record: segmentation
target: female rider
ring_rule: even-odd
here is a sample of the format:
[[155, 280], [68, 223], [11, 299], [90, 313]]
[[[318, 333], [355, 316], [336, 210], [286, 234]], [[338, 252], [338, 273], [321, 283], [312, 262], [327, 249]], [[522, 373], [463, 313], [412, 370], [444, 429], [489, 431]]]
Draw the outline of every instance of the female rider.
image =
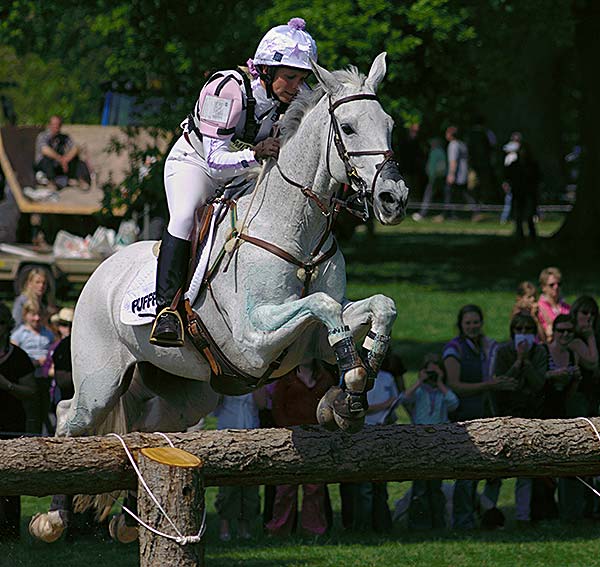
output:
[[304, 84], [305, 79], [311, 70], [310, 59], [317, 59], [316, 43], [305, 30], [305, 21], [294, 17], [285, 25], [277, 26], [268, 31], [259, 44], [254, 59], [248, 62], [252, 81], [240, 70], [221, 71], [214, 74], [203, 87], [192, 113], [182, 123], [183, 134], [173, 147], [165, 163], [164, 179], [170, 216], [169, 224], [163, 235], [158, 261], [156, 284], [157, 315], [151, 332], [150, 343], [166, 347], [183, 345], [183, 323], [173, 304], [176, 295], [186, 276], [194, 211], [214, 195], [217, 188], [237, 177], [247, 174], [261, 159], [278, 156], [280, 144], [278, 139], [271, 136], [272, 127]]

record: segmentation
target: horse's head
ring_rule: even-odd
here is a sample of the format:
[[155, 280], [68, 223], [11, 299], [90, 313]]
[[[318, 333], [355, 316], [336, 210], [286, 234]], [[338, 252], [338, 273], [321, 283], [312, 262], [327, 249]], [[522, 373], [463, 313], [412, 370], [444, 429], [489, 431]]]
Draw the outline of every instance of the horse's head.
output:
[[385, 53], [381, 53], [374, 61], [366, 78], [353, 69], [331, 73], [313, 62], [313, 73], [328, 96], [331, 130], [328, 140], [328, 165], [331, 176], [340, 183], [348, 183], [357, 194], [358, 201], [365, 203], [371, 201], [376, 218], [383, 224], [396, 224], [402, 221], [406, 213], [408, 190], [400, 174], [398, 166], [392, 159], [391, 140], [393, 120], [382, 108], [375, 93], [386, 72]]

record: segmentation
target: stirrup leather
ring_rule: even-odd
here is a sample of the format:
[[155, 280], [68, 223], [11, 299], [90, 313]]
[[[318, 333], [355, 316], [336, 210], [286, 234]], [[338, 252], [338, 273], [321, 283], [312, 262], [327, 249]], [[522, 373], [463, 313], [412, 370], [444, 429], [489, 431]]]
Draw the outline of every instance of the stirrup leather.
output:
[[[159, 346], [174, 347], [180, 347], [184, 345], [184, 327], [182, 318], [178, 311], [174, 310], [169, 307], [164, 307], [157, 315], [154, 321], [151, 331], [149, 341], [151, 344]], [[156, 328], [160, 321], [162, 316], [172, 316], [176, 318], [176, 324], [177, 326], [175, 338], [170, 339], [168, 338], [162, 338], [156, 335]]]

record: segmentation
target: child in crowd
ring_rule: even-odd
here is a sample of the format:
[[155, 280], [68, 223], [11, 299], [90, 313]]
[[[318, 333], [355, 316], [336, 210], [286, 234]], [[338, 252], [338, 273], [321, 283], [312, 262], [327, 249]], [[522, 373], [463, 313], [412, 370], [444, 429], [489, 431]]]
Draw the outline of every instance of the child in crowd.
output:
[[[404, 392], [400, 394], [399, 401], [404, 404], [408, 411], [414, 424], [440, 424], [449, 422], [448, 413], [457, 409], [459, 401], [454, 392], [447, 387], [444, 366], [440, 356], [430, 353], [425, 357], [416, 382]], [[440, 528], [444, 527], [445, 498], [441, 490], [442, 480], [415, 480], [413, 482], [411, 503], [409, 509], [409, 526], [413, 529]]]
[[538, 318], [538, 312], [537, 289], [535, 285], [529, 281], [523, 281], [518, 284], [516, 297], [511, 314], [511, 319], [520, 312], [525, 312], [532, 316], [536, 322], [537, 331], [536, 332], [536, 342], [545, 342], [545, 333], [541, 324]]
[[37, 391], [35, 398], [27, 412], [33, 427], [33, 432], [42, 433], [44, 425], [50, 433], [52, 428], [48, 416], [50, 406], [49, 379], [43, 376], [42, 368], [46, 359], [50, 347], [54, 340], [54, 335], [45, 325], [47, 317], [45, 309], [41, 303], [35, 300], [27, 300], [24, 304], [22, 310], [22, 317], [23, 323], [12, 332], [10, 341], [25, 351], [30, 358], [35, 368], [36, 385]]

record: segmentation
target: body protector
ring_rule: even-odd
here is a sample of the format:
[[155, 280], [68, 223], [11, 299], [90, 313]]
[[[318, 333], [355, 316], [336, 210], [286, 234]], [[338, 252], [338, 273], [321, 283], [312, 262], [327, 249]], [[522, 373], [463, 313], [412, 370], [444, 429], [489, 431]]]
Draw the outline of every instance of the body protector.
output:
[[[237, 175], [239, 170], [258, 164], [251, 150], [255, 143], [268, 137], [279, 115], [280, 111], [277, 101], [269, 98], [259, 79], [250, 80], [242, 70], [230, 70], [217, 73], [211, 77], [201, 90], [193, 111], [182, 124], [190, 142], [199, 155], [206, 159], [208, 165], [218, 178], [220, 172], [228, 178], [227, 171], [235, 169]], [[222, 160], [211, 159], [212, 153], [216, 156], [220, 151]], [[231, 156], [224, 155], [231, 152]]]

